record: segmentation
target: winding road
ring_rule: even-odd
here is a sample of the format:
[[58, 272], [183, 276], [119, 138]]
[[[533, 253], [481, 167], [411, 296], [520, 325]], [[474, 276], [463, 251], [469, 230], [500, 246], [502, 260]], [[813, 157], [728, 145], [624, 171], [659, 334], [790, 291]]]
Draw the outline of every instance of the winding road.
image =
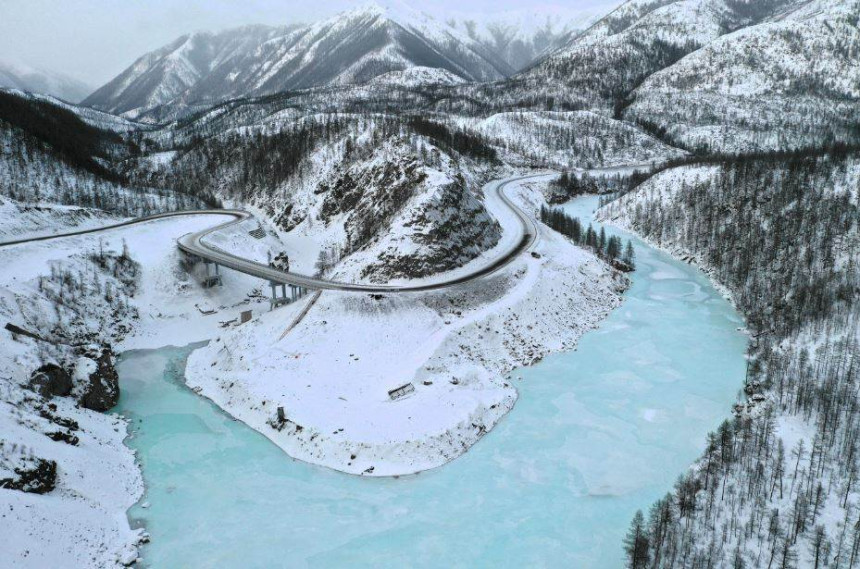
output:
[[534, 220], [511, 201], [504, 191], [505, 187], [516, 182], [546, 176], [542, 174], [510, 178], [490, 183], [485, 186], [487, 201], [496, 198], [517, 217], [520, 223], [519, 238], [493, 258], [469, 272], [450, 279], [419, 285], [380, 285], [349, 283], [313, 277], [279, 270], [208, 245], [202, 240], [208, 235], [239, 223], [251, 217], [250, 213], [239, 210], [195, 210], [158, 214], [134, 219], [102, 227], [4, 242], [0, 242], [1, 247], [101, 232], [167, 218], [194, 215], [222, 215], [232, 217], [229, 221], [204, 230], [182, 236], [176, 241], [180, 250], [231, 269], [272, 282], [303, 287], [308, 289], [376, 293], [418, 292], [442, 289], [474, 280], [491, 274], [506, 266], [535, 242], [539, 233]]

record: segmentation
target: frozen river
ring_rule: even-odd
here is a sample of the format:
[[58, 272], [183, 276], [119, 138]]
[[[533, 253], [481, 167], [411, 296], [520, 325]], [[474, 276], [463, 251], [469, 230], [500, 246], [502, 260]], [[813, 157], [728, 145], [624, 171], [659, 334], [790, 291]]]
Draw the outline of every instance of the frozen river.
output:
[[[191, 347], [124, 353], [119, 367], [123, 390], [119, 411], [133, 420], [134, 436], [127, 443], [139, 453], [148, 492], [129, 513], [134, 523], [145, 523], [153, 541], [141, 551], [148, 566], [234, 568], [269, 567], [622, 567], [622, 539], [632, 515], [672, 488], [675, 479], [702, 451], [706, 433], [727, 416], [744, 376], [745, 337], [737, 331], [743, 321], [700, 272], [635, 240], [638, 268], [623, 305], [581, 340], [577, 351], [552, 356], [535, 366], [513, 373], [520, 397], [513, 411], [468, 453], [440, 469], [397, 479], [363, 479], [294, 461], [263, 436], [231, 418], [184, 386], [181, 370]], [[588, 222], [598, 199], [586, 196], [565, 206], [570, 212]]]

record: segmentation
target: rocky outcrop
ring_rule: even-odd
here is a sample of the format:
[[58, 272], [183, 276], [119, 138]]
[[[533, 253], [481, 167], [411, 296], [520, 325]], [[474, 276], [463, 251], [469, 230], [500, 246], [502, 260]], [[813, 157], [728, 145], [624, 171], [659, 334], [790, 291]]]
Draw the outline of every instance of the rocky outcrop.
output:
[[118, 375], [114, 365], [114, 355], [111, 348], [107, 345], [97, 357], [93, 353], [80, 357], [76, 363], [75, 372], [75, 381], [77, 385], [77, 389], [80, 394], [79, 401], [80, 405], [88, 409], [104, 412], [110, 409], [118, 403], [120, 392]]
[[425, 192], [418, 206], [407, 212], [403, 224], [411, 243], [395, 242], [379, 253], [376, 261], [367, 266], [362, 272], [362, 277], [375, 282], [383, 282], [395, 278], [422, 278], [460, 267], [494, 246], [501, 237], [501, 228], [497, 221], [489, 216], [483, 204], [469, 189], [463, 177], [458, 175], [449, 183], [438, 186], [431, 192]]
[[15, 477], [4, 478], [0, 479], [0, 488], [12, 489], [30, 493], [44, 494], [54, 489], [56, 483], [57, 471], [57, 465], [54, 461], [37, 458], [27, 460], [30, 464], [15, 469]]
[[29, 385], [31, 389], [46, 398], [57, 396], [67, 396], [71, 393], [73, 386], [72, 379], [70, 375], [65, 369], [58, 365], [53, 363], [49, 363], [40, 367], [31, 374]]
[[386, 161], [366, 167], [352, 167], [328, 185], [321, 183], [321, 191], [326, 194], [320, 210], [320, 218], [327, 223], [334, 217], [341, 214], [348, 214], [344, 226], [347, 236], [346, 248], [350, 251], [355, 251], [365, 245], [382, 230], [389, 227], [392, 219], [401, 209], [410, 197], [421, 190], [421, 186], [427, 178], [427, 174], [413, 155], [395, 156]]

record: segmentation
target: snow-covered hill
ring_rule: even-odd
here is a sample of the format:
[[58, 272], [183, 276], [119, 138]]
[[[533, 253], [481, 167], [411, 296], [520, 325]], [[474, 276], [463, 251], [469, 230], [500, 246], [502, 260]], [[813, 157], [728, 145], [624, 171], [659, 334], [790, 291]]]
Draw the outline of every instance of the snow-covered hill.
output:
[[92, 90], [91, 86], [79, 80], [60, 73], [36, 69], [17, 62], [0, 61], [0, 87], [11, 88], [36, 93], [51, 95], [72, 103], [76, 103], [84, 99]]
[[746, 151], [795, 148], [856, 137], [860, 114], [860, 29], [857, 24], [860, 4], [857, 0], [813, 0], [777, 17], [719, 38], [670, 67], [651, 76], [633, 93], [634, 101], [624, 114], [626, 118], [663, 129], [670, 138], [686, 146], [722, 151]]
[[[178, 194], [172, 190], [156, 190], [128, 184], [112, 171], [112, 161], [124, 158], [136, 150], [122, 135], [134, 127], [131, 123], [104, 113], [63, 103], [50, 97], [31, 95], [18, 91], [0, 89], [0, 196], [5, 195], [26, 206], [35, 206], [47, 203], [90, 207], [124, 216], [133, 216], [198, 206], [202, 203], [199, 199]], [[13, 218], [13, 225], [22, 220]]]
[[419, 67], [438, 68], [466, 80], [479, 81], [499, 79], [514, 71], [506, 62], [483, 44], [422, 13], [400, 10], [395, 14], [372, 4], [307, 26], [279, 28], [253, 26], [217, 33], [198, 33], [182, 37], [167, 46], [142, 57], [119, 76], [88, 97], [83, 103], [102, 109], [134, 116], [159, 105], [218, 101], [247, 95], [260, 95], [319, 86], [364, 83], [384, 74]]
[[692, 150], [736, 152], [776, 150], [856, 141], [860, 109], [860, 34], [857, 21], [860, 5], [857, 0], [773, 0], [750, 2], [735, 0], [630, 0], [534, 66], [510, 80], [502, 95], [510, 104], [555, 109], [589, 109], [634, 122], [671, 143]]
[[463, 119], [463, 124], [496, 148], [505, 162], [510, 164], [564, 169], [602, 167], [621, 165], [657, 163], [682, 156], [683, 152], [667, 145], [631, 125], [588, 111], [551, 112], [547, 111], [539, 112], [519, 111], [498, 113], [482, 119]]
[[[466, 140], [450, 142], [450, 131], [441, 124], [392, 117], [315, 114], [303, 116], [293, 109], [274, 113], [258, 123], [253, 115], [202, 116], [195, 123], [214, 135], [187, 146], [157, 153], [158, 158], [145, 157], [126, 165], [140, 183], [179, 188], [189, 193], [215, 193], [226, 201], [253, 208], [279, 228], [298, 272], [314, 273], [320, 252], [336, 259], [350, 258], [351, 274], [344, 278], [382, 282], [394, 278], [415, 278], [458, 267], [493, 246], [498, 239], [498, 227], [485, 210], [477, 191], [493, 165], [478, 158], [479, 151], [493, 152], [476, 143], [473, 149]], [[187, 125], [189, 138], [202, 131]], [[154, 132], [153, 139], [158, 142], [166, 135]]]
[[776, 0], [759, 3], [756, 11], [745, 10], [746, 3], [729, 0], [630, 0], [522, 75], [528, 88], [540, 90], [540, 85], [548, 83], [558, 90], [562, 87], [573, 92], [563, 95], [572, 104], [609, 110], [650, 75], [673, 64], [681, 58], [729, 31], [748, 25], [776, 12], [779, 7], [789, 4], [792, 0]]

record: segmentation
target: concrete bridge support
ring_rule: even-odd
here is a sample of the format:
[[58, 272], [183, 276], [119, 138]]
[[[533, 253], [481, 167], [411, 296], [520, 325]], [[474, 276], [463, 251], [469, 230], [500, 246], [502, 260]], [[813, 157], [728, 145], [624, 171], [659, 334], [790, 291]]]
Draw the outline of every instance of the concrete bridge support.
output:
[[[306, 295], [308, 290], [304, 287], [295, 285], [287, 285], [270, 281], [269, 284], [271, 288], [272, 294], [270, 301], [270, 307], [272, 309], [285, 304], [289, 304], [298, 300]], [[288, 298], [286, 291], [286, 286], [290, 286], [290, 295]]]
[[[286, 286], [287, 285], [270, 281], [270, 285], [272, 293], [272, 296], [270, 300], [270, 309], [273, 309], [284, 304], [292, 302], [291, 300], [287, 298], [286, 291]], [[281, 294], [278, 294], [278, 290], [279, 286]]]
[[[220, 273], [218, 264], [204, 259], [204, 263], [206, 268], [206, 275], [203, 281], [203, 286], [206, 288], [210, 288], [214, 286], [222, 286], [223, 282]], [[212, 268], [214, 264], [214, 273]]]

